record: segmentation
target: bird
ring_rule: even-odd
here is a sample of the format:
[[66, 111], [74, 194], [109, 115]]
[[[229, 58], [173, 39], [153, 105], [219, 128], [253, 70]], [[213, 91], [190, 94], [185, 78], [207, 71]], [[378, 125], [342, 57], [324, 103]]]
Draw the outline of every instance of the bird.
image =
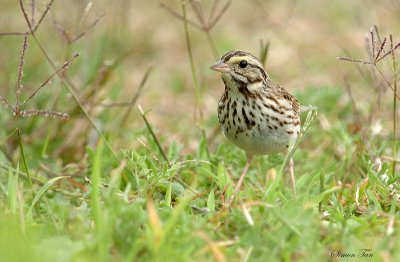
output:
[[[287, 153], [300, 134], [300, 104], [297, 98], [289, 93], [282, 87], [272, 82], [268, 74], [260, 60], [249, 52], [239, 51], [230, 51], [225, 54], [214, 64], [209, 68], [222, 74], [222, 78], [225, 88], [218, 104], [218, 119], [224, 135], [235, 145], [245, 151], [247, 158], [247, 162], [237, 183], [229, 203], [231, 203], [239, 191], [254, 155], [270, 155], [282, 153]], [[296, 196], [293, 158], [289, 162], [289, 170], [293, 194]]]

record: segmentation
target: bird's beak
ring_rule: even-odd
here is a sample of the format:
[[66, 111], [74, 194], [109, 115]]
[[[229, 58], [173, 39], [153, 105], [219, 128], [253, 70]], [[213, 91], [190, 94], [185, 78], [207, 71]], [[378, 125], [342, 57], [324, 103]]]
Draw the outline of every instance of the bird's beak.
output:
[[210, 69], [223, 73], [227, 73], [231, 71], [231, 70], [228, 64], [225, 63], [221, 60], [211, 66]]

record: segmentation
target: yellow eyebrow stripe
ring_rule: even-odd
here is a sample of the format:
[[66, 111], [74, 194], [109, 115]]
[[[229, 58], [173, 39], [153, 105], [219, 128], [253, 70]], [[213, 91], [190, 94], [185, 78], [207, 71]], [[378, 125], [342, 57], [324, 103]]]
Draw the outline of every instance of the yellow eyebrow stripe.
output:
[[244, 60], [248, 61], [248, 63], [253, 64], [258, 64], [258, 61], [252, 58], [253, 57], [245, 56], [235, 56], [231, 58], [227, 61], [230, 63], [234, 63]]

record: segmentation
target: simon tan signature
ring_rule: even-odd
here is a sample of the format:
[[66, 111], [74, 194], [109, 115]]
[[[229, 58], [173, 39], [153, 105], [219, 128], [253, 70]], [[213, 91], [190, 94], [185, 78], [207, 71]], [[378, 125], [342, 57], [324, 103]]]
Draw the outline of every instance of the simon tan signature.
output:
[[374, 255], [371, 249], [361, 249], [357, 251], [359, 252], [345, 252], [340, 249], [336, 250], [331, 251], [330, 256], [333, 258], [370, 258], [374, 257]]

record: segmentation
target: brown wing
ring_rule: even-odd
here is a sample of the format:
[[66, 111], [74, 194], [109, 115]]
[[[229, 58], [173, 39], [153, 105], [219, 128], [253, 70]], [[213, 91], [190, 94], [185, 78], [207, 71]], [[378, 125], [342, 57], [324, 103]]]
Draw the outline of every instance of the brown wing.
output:
[[300, 104], [296, 97], [288, 93], [283, 87], [279, 86], [277, 88], [280, 95], [281, 96], [286, 99], [289, 104], [291, 104], [293, 110], [296, 116], [300, 115], [299, 114], [300, 108]]

